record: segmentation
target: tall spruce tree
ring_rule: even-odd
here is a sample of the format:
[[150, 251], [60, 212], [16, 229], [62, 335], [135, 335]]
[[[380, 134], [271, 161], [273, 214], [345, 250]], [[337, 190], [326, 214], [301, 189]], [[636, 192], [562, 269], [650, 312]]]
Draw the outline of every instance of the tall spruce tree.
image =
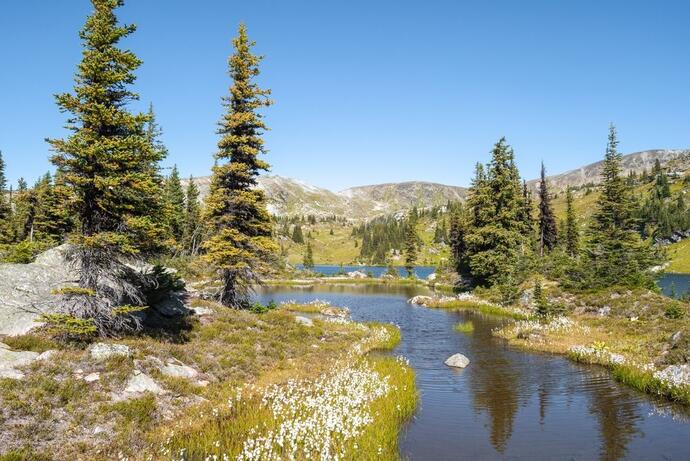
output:
[[135, 31], [135, 25], [119, 25], [114, 9], [123, 5], [123, 0], [92, 0], [93, 10], [80, 33], [84, 50], [75, 78], [74, 92], [57, 95], [56, 100], [61, 110], [71, 114], [67, 124], [71, 134], [65, 139], [48, 140], [55, 152], [51, 160], [60, 171], [64, 184], [72, 189], [71, 211], [79, 221], [79, 229], [72, 238], [73, 251], [68, 255], [79, 275], [79, 284], [84, 294], [62, 296], [63, 306], [67, 314], [93, 322], [99, 334], [108, 335], [139, 328], [138, 322], [128, 309], [113, 309], [120, 303], [143, 303], [142, 294], [127, 275], [130, 271], [126, 262], [141, 259], [144, 251], [151, 250], [160, 240], [163, 229], [157, 225], [156, 218], [160, 213], [161, 189], [154, 173], [163, 155], [151, 143], [146, 131], [149, 115], [127, 111], [127, 104], [139, 96], [128, 88], [135, 80], [135, 71], [142, 63], [131, 51], [118, 48], [118, 42]]
[[9, 233], [10, 229], [9, 225], [11, 216], [11, 206], [8, 197], [6, 197], [7, 190], [6, 167], [5, 162], [3, 158], [2, 151], [0, 151], [0, 243], [9, 239]]
[[566, 231], [565, 229], [566, 237], [565, 235], [566, 243], [566, 251], [571, 257], [575, 257], [579, 251], [579, 234], [574, 207], [572, 190], [569, 186], [566, 191], [566, 218], [565, 223]]
[[464, 279], [469, 275], [469, 269], [467, 257], [467, 246], [466, 242], [467, 226], [467, 218], [463, 204], [458, 204], [451, 212], [449, 236], [449, 244], [451, 252], [451, 258], [454, 270]]
[[190, 176], [185, 194], [184, 230], [182, 240], [184, 254], [189, 255], [197, 255], [199, 251], [203, 236], [203, 222], [201, 218], [201, 211], [199, 203], [199, 190], [195, 183], [194, 178]]
[[165, 182], [165, 195], [167, 220], [171, 236], [175, 239], [179, 246], [181, 242], [185, 226], [185, 194], [181, 182], [176, 164]]
[[409, 278], [413, 277], [414, 273], [414, 269], [417, 258], [418, 236], [416, 231], [417, 221], [417, 214], [414, 209], [408, 220], [405, 230], [405, 239], [404, 243], [405, 249], [405, 268]]
[[526, 251], [528, 238], [525, 234], [524, 222], [521, 218], [523, 209], [522, 189], [518, 172], [514, 162], [514, 152], [503, 137], [494, 146], [487, 174], [479, 165], [472, 184], [468, 201], [472, 221], [466, 239], [469, 268], [475, 284], [489, 285], [511, 277], [516, 267], [518, 257]]
[[270, 216], [267, 211], [265, 194], [257, 187], [256, 178], [260, 172], [268, 170], [269, 165], [257, 156], [265, 152], [262, 134], [266, 127], [258, 110], [271, 104], [268, 98], [270, 91], [262, 89], [254, 82], [259, 73], [260, 56], [252, 54], [251, 49], [254, 44], [247, 36], [245, 25], [241, 23], [237, 36], [233, 41], [235, 51], [229, 60], [229, 74], [233, 81], [229, 95], [225, 100], [226, 111], [218, 132], [221, 136], [218, 146], [210, 193], [206, 202], [206, 216], [213, 235], [204, 245], [207, 251], [205, 258], [217, 271], [222, 284], [219, 294], [219, 300], [223, 305], [235, 308], [247, 307], [252, 284], [260, 281], [259, 275], [266, 263], [274, 259], [277, 247], [272, 238], [272, 225]]
[[539, 230], [540, 254], [543, 256], [545, 250], [551, 251], [556, 246], [557, 240], [557, 230], [556, 221], [551, 202], [551, 197], [548, 188], [548, 183], [546, 177], [543, 161], [541, 165], [539, 192]]
[[306, 246], [305, 253], [303, 259], [303, 267], [308, 270], [313, 270], [314, 268], [314, 264], [313, 253], [311, 243], [312, 242], [308, 241]]
[[587, 243], [587, 258], [585, 262], [586, 272], [591, 277], [583, 282], [588, 286], [608, 286], [615, 285], [652, 286], [654, 282], [648, 272], [648, 268], [655, 263], [655, 256], [649, 243], [642, 241], [637, 231], [633, 213], [634, 207], [630, 186], [621, 174], [621, 155], [617, 149], [618, 142], [615, 126], [610, 127], [602, 175], [601, 192], [596, 205]]

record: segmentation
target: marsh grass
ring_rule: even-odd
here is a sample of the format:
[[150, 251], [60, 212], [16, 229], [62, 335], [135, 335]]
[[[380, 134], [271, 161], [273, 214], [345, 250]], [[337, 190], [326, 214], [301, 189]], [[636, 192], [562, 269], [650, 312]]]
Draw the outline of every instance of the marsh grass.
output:
[[488, 315], [498, 316], [511, 318], [517, 320], [525, 320], [531, 318], [531, 316], [517, 309], [510, 307], [506, 307], [495, 304], [470, 300], [459, 300], [443, 301], [429, 304], [428, 307], [461, 311], [476, 311]]
[[[325, 355], [321, 351], [318, 362], [309, 357], [293, 361], [294, 368], [283, 374], [273, 372], [248, 387], [224, 387], [208, 402], [200, 407], [197, 414], [178, 422], [172, 432], [163, 433], [162, 453], [175, 459], [203, 459], [214, 455], [222, 459], [269, 459], [320, 459], [327, 452], [327, 459], [387, 459], [398, 458], [397, 440], [401, 425], [414, 411], [417, 399], [413, 371], [404, 361], [388, 356], [366, 354], [370, 351], [394, 348], [400, 339], [399, 329], [393, 325], [373, 323], [363, 325], [350, 322], [338, 325], [344, 332], [350, 330], [366, 332], [355, 345], [340, 342], [340, 354], [334, 350]], [[362, 428], [337, 422], [344, 417], [360, 422], [369, 421]], [[346, 425], [337, 430], [327, 428], [326, 422]], [[313, 407], [303, 403], [325, 399], [323, 404]], [[338, 406], [343, 402], [353, 405], [346, 412]], [[294, 437], [282, 438], [286, 430], [288, 434], [300, 434], [296, 442]], [[355, 351], [343, 355], [343, 347]], [[353, 397], [358, 395], [363, 399], [359, 401]], [[374, 399], [368, 403], [367, 395]]]
[[465, 322], [460, 322], [456, 324], [455, 323], [454, 330], [461, 333], [469, 334], [473, 333], [474, 329], [474, 325], [472, 321], [469, 321]]

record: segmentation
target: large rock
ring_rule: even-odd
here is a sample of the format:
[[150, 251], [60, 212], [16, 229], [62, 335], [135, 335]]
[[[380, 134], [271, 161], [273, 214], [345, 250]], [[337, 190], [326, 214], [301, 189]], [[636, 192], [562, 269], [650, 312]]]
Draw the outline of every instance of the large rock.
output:
[[98, 361], [102, 361], [117, 356], [130, 357], [132, 353], [130, 348], [128, 346], [121, 344], [97, 343], [90, 347], [90, 354], [92, 358]]
[[172, 377], [176, 378], [180, 378], [191, 379], [196, 378], [199, 374], [199, 372], [193, 368], [179, 361], [171, 360], [165, 365], [159, 368], [162, 374]]
[[70, 247], [66, 244], [47, 251], [39, 255], [32, 264], [0, 264], [0, 335], [15, 335], [24, 334], [39, 324], [35, 320], [42, 313], [49, 313], [54, 311], [55, 306], [51, 304], [52, 291], [65, 286], [74, 285], [78, 278], [67, 262], [65, 256]]
[[13, 351], [6, 347], [0, 347], [0, 378], [21, 379], [24, 377], [24, 373], [17, 369], [18, 367], [22, 367], [30, 364], [39, 359], [39, 353], [28, 351]]
[[310, 327], [313, 326], [313, 322], [310, 318], [302, 316], [295, 316], [295, 321], [300, 324], [303, 325]]
[[126, 398], [136, 396], [148, 392], [158, 395], [163, 393], [164, 391], [151, 377], [137, 370], [136, 370], [128, 381], [124, 390], [124, 394], [122, 397]]
[[347, 275], [349, 278], [356, 279], [364, 279], [368, 277], [366, 273], [362, 272], [363, 271], [355, 270], [357, 271], [348, 272]]
[[448, 358], [444, 363], [448, 366], [458, 368], [464, 368], [468, 366], [470, 362], [468, 358], [462, 354], [458, 353]]

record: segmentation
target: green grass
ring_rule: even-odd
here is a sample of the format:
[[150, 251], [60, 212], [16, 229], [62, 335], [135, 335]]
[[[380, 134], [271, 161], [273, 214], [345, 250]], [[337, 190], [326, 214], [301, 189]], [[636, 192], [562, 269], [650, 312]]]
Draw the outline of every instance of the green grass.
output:
[[21, 350], [37, 352], [41, 353], [53, 349], [59, 349], [60, 345], [55, 341], [42, 335], [31, 333], [17, 336], [8, 336], [1, 341], [14, 350]]
[[454, 330], [461, 333], [469, 334], [473, 333], [474, 329], [474, 325], [472, 321], [468, 321], [466, 322], [462, 322], [458, 323], [454, 326]]
[[518, 320], [523, 320], [528, 319], [531, 317], [511, 307], [505, 307], [493, 304], [487, 304], [464, 300], [452, 300], [454, 301], [441, 302], [429, 305], [428, 307], [462, 311], [463, 310], [468, 310], [480, 312], [487, 315], [499, 316], [512, 318]]
[[[367, 411], [373, 418], [372, 422], [364, 427], [358, 437], [346, 439], [336, 432], [323, 435], [334, 451], [342, 454], [341, 459], [349, 460], [370, 459], [398, 459], [398, 440], [401, 427], [414, 411], [417, 400], [414, 372], [410, 367], [401, 361], [387, 355], [367, 355], [368, 351], [393, 348], [400, 340], [399, 328], [389, 324], [369, 323], [367, 331], [374, 333], [384, 327], [388, 334], [363, 337], [368, 350], [362, 351], [363, 355], [353, 357], [349, 355], [335, 361], [300, 360], [294, 371], [280, 378], [273, 375], [271, 380], [245, 389], [237, 399], [237, 389], [225, 387], [198, 411], [181, 421], [170, 431], [164, 432], [165, 440], [162, 446], [174, 454], [183, 449], [190, 460], [216, 454], [221, 460], [223, 453], [233, 459], [244, 449], [244, 441], [277, 430], [284, 421], [289, 421], [293, 417], [288, 414], [276, 417], [268, 406], [263, 403], [265, 389], [270, 389], [269, 385], [277, 385], [279, 389], [289, 387], [289, 380], [297, 380], [297, 386], [315, 398], [323, 391], [321, 387], [313, 387], [312, 382], [340, 369], [365, 371], [384, 378], [390, 387], [386, 394], [370, 402]], [[298, 442], [299, 448], [293, 459], [304, 460], [312, 459], [315, 454]], [[306, 408], [299, 410], [299, 418], [305, 417]], [[352, 324], [347, 328], [361, 329]], [[346, 394], [348, 389], [341, 389]]]
[[669, 264], [666, 270], [673, 273], [690, 273], [690, 239], [686, 239], [667, 247], [669, 262]]

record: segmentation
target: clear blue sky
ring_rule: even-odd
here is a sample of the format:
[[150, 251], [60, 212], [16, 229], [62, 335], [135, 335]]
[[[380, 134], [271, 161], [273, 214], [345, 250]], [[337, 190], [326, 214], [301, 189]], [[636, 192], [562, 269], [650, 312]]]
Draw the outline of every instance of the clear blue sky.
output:
[[[266, 55], [260, 83], [272, 89], [276, 104], [266, 112], [272, 131], [266, 135], [272, 172], [337, 190], [354, 185], [407, 180], [426, 180], [459, 185], [468, 185], [475, 161], [486, 161], [492, 144], [504, 134], [515, 149], [522, 175], [535, 178], [542, 158], [552, 174], [601, 159], [609, 121], [617, 123], [623, 152], [657, 148], [690, 147], [690, 3], [685, 1], [379, 1], [365, 0], [331, 1], [129, 0], [119, 13], [124, 22], [138, 24], [138, 31], [124, 43], [143, 60], [136, 85], [143, 108], [153, 101], [170, 153], [165, 165], [178, 164], [183, 175], [208, 175], [216, 142], [215, 125], [221, 114], [220, 97], [227, 93], [226, 59], [239, 21], [244, 21], [259, 53]], [[89, 1], [5, 0], [0, 10], [0, 143], [12, 182], [23, 176], [32, 181], [50, 168], [46, 138], [65, 135], [63, 114], [55, 106], [52, 94], [71, 89], [73, 73], [81, 55], [78, 31], [91, 8]]]

